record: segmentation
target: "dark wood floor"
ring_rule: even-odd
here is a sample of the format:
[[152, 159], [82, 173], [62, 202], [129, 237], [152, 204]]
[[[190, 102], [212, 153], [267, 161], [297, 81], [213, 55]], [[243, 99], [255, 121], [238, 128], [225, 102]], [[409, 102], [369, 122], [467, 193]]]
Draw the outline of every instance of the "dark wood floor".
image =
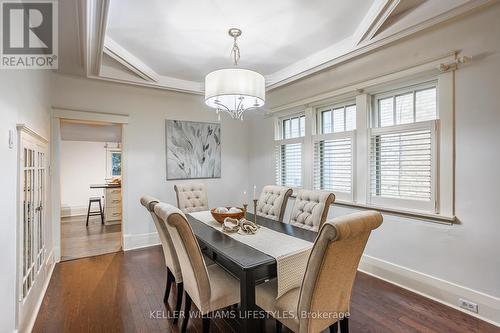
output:
[[[171, 319], [160, 318], [168, 315], [168, 311], [172, 309], [176, 297], [175, 293], [171, 294], [168, 307], [162, 303], [166, 274], [160, 246], [147, 249], [116, 253], [59, 263], [56, 267], [35, 324], [34, 332], [179, 332], [178, 326], [173, 324]], [[500, 329], [456, 310], [362, 273], [358, 273], [353, 292], [350, 323], [350, 333], [363, 332], [500, 332]], [[234, 332], [232, 326], [225, 319], [214, 319], [210, 332]], [[188, 332], [201, 332], [201, 319], [190, 320]], [[265, 328], [266, 332], [274, 332], [274, 323], [268, 319]]]

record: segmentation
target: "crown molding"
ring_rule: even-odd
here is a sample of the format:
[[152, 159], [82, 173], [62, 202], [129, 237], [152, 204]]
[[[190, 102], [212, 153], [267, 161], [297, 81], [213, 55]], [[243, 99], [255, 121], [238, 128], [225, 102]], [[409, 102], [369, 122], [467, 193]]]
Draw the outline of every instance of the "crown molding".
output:
[[105, 39], [103, 52], [115, 60], [146, 81], [153, 82], [157, 82], [161, 79], [158, 74], [138, 58], [124, 48], [110, 37], [106, 35]]

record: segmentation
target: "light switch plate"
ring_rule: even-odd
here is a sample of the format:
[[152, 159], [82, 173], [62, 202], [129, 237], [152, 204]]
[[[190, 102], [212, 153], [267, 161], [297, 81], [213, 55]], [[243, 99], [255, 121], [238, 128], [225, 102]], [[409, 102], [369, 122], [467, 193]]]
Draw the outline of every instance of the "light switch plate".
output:
[[15, 140], [15, 131], [11, 129], [9, 131], [9, 141], [8, 146], [9, 144], [9, 149], [10, 149], [14, 148]]

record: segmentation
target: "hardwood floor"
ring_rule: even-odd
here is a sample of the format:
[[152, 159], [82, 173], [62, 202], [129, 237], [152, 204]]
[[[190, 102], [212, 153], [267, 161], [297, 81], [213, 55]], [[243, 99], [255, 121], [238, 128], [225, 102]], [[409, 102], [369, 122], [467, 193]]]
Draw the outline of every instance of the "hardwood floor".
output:
[[107, 225], [102, 225], [99, 216], [91, 216], [89, 220], [89, 226], [86, 228], [86, 216], [78, 216], [74, 217], [67, 217], [62, 219], [61, 228], [61, 260], [63, 261], [116, 252], [121, 250], [122, 246], [121, 224]]
[[[116, 253], [60, 263], [56, 267], [32, 332], [179, 332], [179, 326], [172, 323], [172, 319], [165, 318], [174, 307], [176, 297], [174, 289], [171, 293], [168, 306], [163, 305], [163, 296], [166, 278], [166, 272], [160, 246], [147, 249]], [[383, 281], [358, 272], [353, 292], [350, 322], [350, 332], [482, 332], [500, 332], [499, 328], [458, 311]], [[212, 321], [211, 332], [235, 332], [228, 320], [218, 318]], [[201, 332], [201, 319], [197, 318], [189, 321], [188, 332]], [[275, 328], [273, 320], [266, 320], [265, 325], [265, 332], [273, 332]]]

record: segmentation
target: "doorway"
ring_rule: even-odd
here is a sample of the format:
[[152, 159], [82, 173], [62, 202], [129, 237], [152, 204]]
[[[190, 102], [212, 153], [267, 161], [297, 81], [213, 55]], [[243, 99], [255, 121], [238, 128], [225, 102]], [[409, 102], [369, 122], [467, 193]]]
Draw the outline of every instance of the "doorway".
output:
[[122, 248], [122, 125], [114, 123], [64, 119], [60, 119], [60, 198], [61, 216], [60, 223], [61, 261], [71, 260], [121, 251]]

